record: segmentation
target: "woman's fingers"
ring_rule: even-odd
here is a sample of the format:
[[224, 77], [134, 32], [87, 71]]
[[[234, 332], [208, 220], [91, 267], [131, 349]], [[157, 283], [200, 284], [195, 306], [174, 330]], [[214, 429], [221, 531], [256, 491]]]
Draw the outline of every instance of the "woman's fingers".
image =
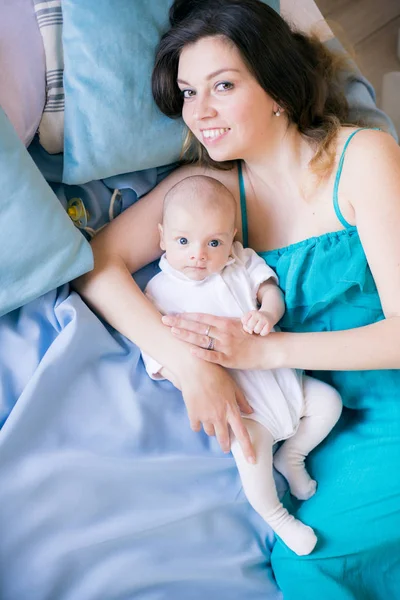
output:
[[206, 434], [211, 437], [216, 435], [216, 432], [213, 424], [211, 423], [203, 423], [203, 428]]
[[[167, 325], [176, 329], [186, 330], [201, 335], [207, 335], [210, 331], [211, 327], [211, 323], [206, 322], [202, 322], [191, 319], [191, 315], [184, 314], [184, 316], [176, 315], [173, 316], [169, 315], [162, 317], [162, 322]], [[208, 317], [212, 315], [210, 315], [204, 315]]]
[[230, 440], [229, 427], [227, 422], [216, 422], [214, 425], [215, 433], [216, 437], [221, 448], [223, 452], [230, 452]]
[[213, 351], [198, 347], [194, 346], [190, 350], [191, 354], [202, 360], [212, 363], [218, 364], [226, 367], [230, 365], [226, 364], [225, 355], [221, 352]]
[[177, 337], [184, 342], [189, 343], [202, 348], [208, 348], [210, 341], [210, 336], [203, 334], [195, 333], [186, 329], [187, 328], [183, 329], [172, 327], [171, 331], [173, 335]]
[[200, 431], [201, 429], [201, 423], [199, 420], [190, 418], [190, 416], [189, 415], [190, 425], [191, 429], [196, 432]]
[[213, 315], [204, 313], [183, 313], [185, 314], [167, 315], [163, 316], [162, 319], [163, 323], [169, 326], [183, 327], [182, 323], [187, 324], [187, 320], [200, 326], [199, 330], [195, 329], [195, 331], [204, 332], [207, 330], [207, 326], [213, 326], [218, 327], [219, 322], [224, 319]]
[[240, 323], [240, 319], [236, 319], [221, 317], [217, 317], [207, 314], [185, 313], [181, 315], [167, 315], [162, 317], [162, 321], [164, 324], [179, 330], [186, 330], [201, 335], [207, 335], [219, 339], [220, 335], [229, 331], [232, 326], [232, 321], [236, 321]]
[[233, 413], [229, 421], [232, 431], [240, 445], [244, 455], [250, 464], [255, 464], [256, 460], [256, 457], [249, 433], [239, 413]]
[[236, 400], [240, 411], [246, 414], [250, 414], [254, 412], [240, 388], [236, 386]]

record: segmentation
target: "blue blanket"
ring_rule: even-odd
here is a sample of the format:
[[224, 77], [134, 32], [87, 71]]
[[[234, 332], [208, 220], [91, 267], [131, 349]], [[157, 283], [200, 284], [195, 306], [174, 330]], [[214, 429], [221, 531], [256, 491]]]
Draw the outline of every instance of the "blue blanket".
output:
[[[111, 600], [122, 599], [155, 600], [277, 600], [281, 598], [271, 572], [269, 557], [274, 536], [245, 500], [233, 459], [221, 452], [214, 438], [190, 430], [181, 394], [168, 382], [154, 382], [146, 375], [138, 349], [102, 323], [67, 285], [0, 319], [0, 417], [4, 423], [0, 433], [0, 597], [5, 600]], [[145, 272], [144, 280], [154, 273], [154, 266]]]

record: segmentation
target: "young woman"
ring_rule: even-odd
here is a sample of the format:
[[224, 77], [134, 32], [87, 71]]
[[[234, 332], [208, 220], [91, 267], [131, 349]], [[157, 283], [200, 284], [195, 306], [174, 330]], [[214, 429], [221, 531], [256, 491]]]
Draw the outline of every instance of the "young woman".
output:
[[[153, 75], [153, 93], [160, 108], [171, 117], [182, 115], [191, 135], [187, 145], [192, 158], [197, 152], [201, 161], [180, 168], [142, 200], [118, 218], [94, 240], [95, 270], [77, 281], [78, 290], [103, 317], [173, 373], [182, 390], [193, 429], [203, 426], [208, 435], [216, 434], [223, 449], [228, 450], [230, 426], [249, 457], [253, 451], [236, 402], [247, 411], [245, 400], [222, 367], [255, 368], [289, 367], [306, 369], [337, 387], [347, 408], [334, 433], [310, 457], [310, 470], [319, 483], [318, 494], [298, 508], [297, 515], [316, 530], [321, 541], [310, 559], [300, 558], [276, 544], [272, 563], [285, 600], [394, 599], [400, 588], [400, 474], [400, 268], [400, 150], [393, 139], [383, 132], [346, 126], [347, 111], [336, 79], [334, 62], [321, 44], [291, 30], [279, 16], [258, 0], [176, 1], [171, 10], [171, 28], [161, 41]], [[163, 321], [132, 281], [130, 273], [159, 256], [157, 223], [161, 221], [162, 201], [167, 190], [184, 177], [201, 172], [219, 180], [233, 193], [238, 205], [238, 239], [256, 250], [277, 273], [287, 302], [281, 332], [264, 337], [246, 334], [238, 321], [200, 315], [186, 315]], [[212, 337], [214, 351], [206, 350]]]

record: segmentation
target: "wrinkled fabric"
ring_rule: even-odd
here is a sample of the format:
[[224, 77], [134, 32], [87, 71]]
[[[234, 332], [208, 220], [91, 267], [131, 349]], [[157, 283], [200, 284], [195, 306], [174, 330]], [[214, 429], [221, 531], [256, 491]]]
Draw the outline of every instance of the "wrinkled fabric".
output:
[[4, 112], [0, 106], [0, 216], [1, 224], [0, 247], [0, 316], [93, 269], [93, 253], [86, 241], [76, 230], [60, 206], [55, 195], [35, 165]]
[[[36, 137], [28, 148], [31, 157], [57, 196], [64, 209], [67, 209], [69, 203], [74, 199], [79, 199], [86, 213], [87, 219], [86, 225], [95, 231], [110, 222], [110, 217], [114, 218], [151, 190], [167, 176], [177, 166], [177, 162], [165, 166], [127, 173], [79, 185], [62, 184], [63, 154], [52, 155], [46, 152]], [[119, 195], [111, 208], [113, 191], [119, 189]], [[81, 229], [85, 236], [85, 231]]]
[[[232, 246], [230, 254], [225, 265], [220, 271], [209, 274], [202, 279], [191, 279], [185, 272], [177, 270], [168, 262], [167, 255], [163, 254], [159, 262], [161, 271], [147, 284], [145, 293], [161, 314], [192, 313], [200, 312], [221, 317], [240, 318], [249, 311], [257, 309], [257, 294], [260, 287], [264, 282], [271, 280], [277, 283], [275, 273], [256, 252], [249, 248], [244, 249], [241, 243], [236, 241]], [[247, 418], [259, 422], [272, 436], [274, 443], [287, 439], [295, 434], [305, 410], [305, 400], [303, 388], [302, 376], [293, 369], [281, 368], [277, 369], [229, 369], [230, 374], [242, 391], [253, 411]], [[154, 379], [162, 379], [161, 371], [162, 365], [142, 351], [142, 356], [147, 373]]]
[[289, 247], [268, 252], [266, 256], [268, 263], [273, 263], [282, 275], [281, 286], [285, 293], [286, 312], [280, 324], [287, 330], [322, 331], [350, 328], [365, 325], [383, 318], [381, 306], [374, 281], [355, 227], [345, 229], [300, 242]]
[[[221, 600], [282, 600], [270, 568], [271, 530], [251, 508], [243, 494], [233, 458], [221, 452], [215, 438], [191, 431], [181, 394], [168, 382], [154, 382], [147, 376], [137, 348], [101, 322], [66, 285], [13, 312], [0, 319], [0, 418], [4, 424], [0, 432], [0, 597], [5, 600], [102, 600], [106, 599], [169, 600]], [[156, 270], [153, 264], [137, 277], [142, 287]]]
[[[400, 370], [342, 371], [325, 372], [315, 371], [310, 374], [331, 383], [341, 393], [345, 409], [337, 426], [324, 442], [310, 454], [307, 463], [311, 476], [319, 482], [316, 495], [305, 503], [293, 502], [292, 510], [303, 521], [315, 529], [319, 539], [316, 549], [309, 557], [298, 557], [277, 543], [272, 554], [273, 569], [286, 600], [395, 600], [400, 595]], [[285, 295], [287, 310], [280, 324], [283, 331], [305, 332], [342, 330], [374, 323], [384, 318], [377, 290], [355, 226], [345, 230], [331, 233], [263, 254], [266, 261], [276, 272]]]

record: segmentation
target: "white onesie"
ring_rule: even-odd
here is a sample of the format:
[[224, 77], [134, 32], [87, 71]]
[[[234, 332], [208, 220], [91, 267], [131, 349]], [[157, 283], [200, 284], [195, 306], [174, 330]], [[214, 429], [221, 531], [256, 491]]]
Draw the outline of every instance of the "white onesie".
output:
[[[191, 280], [182, 273], [172, 268], [164, 255], [160, 260], [161, 272], [151, 279], [146, 288], [145, 293], [162, 314], [189, 312], [198, 312], [212, 314], [216, 316], [241, 318], [244, 313], [257, 308], [257, 292], [260, 284], [272, 278], [278, 283], [276, 273], [252, 250], [235, 241], [230, 259], [223, 270], [200, 281]], [[259, 422], [270, 431], [275, 441], [287, 439], [295, 433], [302, 415], [304, 399], [301, 375], [293, 369], [281, 368], [268, 370], [229, 370], [232, 376], [236, 380], [254, 411], [251, 415], [243, 415]], [[159, 379], [158, 373], [162, 366], [146, 354], [142, 355], [148, 374], [155, 379]]]

